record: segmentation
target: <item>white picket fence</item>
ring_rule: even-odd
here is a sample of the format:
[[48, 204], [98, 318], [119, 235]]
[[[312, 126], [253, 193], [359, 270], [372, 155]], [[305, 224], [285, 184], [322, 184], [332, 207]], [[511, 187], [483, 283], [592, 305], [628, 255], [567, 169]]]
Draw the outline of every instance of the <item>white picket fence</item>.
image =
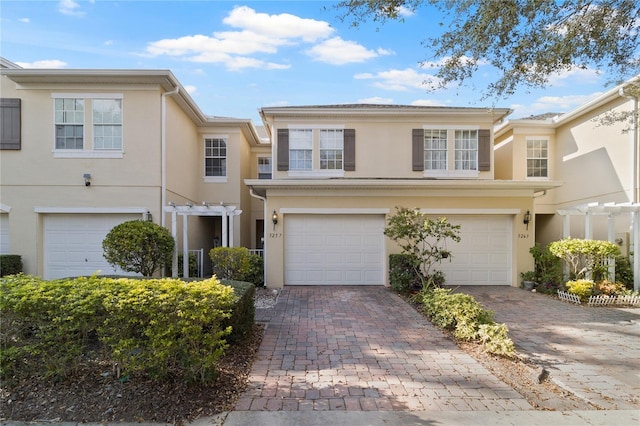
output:
[[[588, 306], [612, 306], [610, 305], [619, 306], [640, 306], [640, 296], [636, 295], [613, 296], [601, 295], [596, 296], [590, 296], [590, 297], [587, 303]], [[570, 303], [581, 304], [580, 298], [576, 295], [566, 292], [558, 290], [557, 294], [560, 300]]]

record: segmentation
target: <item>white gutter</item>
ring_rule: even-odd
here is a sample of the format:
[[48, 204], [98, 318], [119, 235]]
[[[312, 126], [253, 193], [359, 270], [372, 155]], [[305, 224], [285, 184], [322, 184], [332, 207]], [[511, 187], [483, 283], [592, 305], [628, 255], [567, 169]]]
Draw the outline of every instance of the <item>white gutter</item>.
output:
[[266, 198], [259, 195], [254, 191], [253, 187], [249, 187], [251, 197], [259, 199], [263, 201], [263, 263], [263, 286], [266, 287], [267, 285], [267, 246], [266, 229], [268, 217], [268, 213], [266, 207]]
[[172, 91], [163, 93], [161, 99], [161, 210], [161, 225], [164, 227], [166, 223], [164, 211], [164, 207], [166, 204], [166, 136], [166, 97], [177, 94], [179, 91], [179, 87], [177, 87]]

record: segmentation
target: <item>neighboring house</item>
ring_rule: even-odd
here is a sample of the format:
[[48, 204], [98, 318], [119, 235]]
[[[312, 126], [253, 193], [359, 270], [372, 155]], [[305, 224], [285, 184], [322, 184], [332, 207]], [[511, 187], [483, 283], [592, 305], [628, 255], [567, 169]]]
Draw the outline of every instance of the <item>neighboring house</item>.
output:
[[254, 246], [256, 240], [251, 233], [262, 216], [243, 181], [255, 175], [250, 160], [263, 143], [250, 120], [205, 116], [169, 70], [63, 70], [23, 69], [3, 59], [0, 64], [1, 113], [0, 164], [0, 252], [22, 255], [25, 273], [39, 275], [47, 279], [88, 274], [100, 271], [104, 274], [118, 273], [103, 259], [101, 243], [107, 232], [117, 224], [130, 219], [146, 219], [167, 226], [177, 237], [179, 250], [194, 249], [202, 251], [204, 273], [211, 271], [207, 252], [216, 245]]
[[[572, 111], [564, 114], [552, 114], [507, 121], [497, 127], [495, 140], [496, 178], [508, 180], [551, 181], [563, 182], [559, 188], [536, 193], [534, 202], [536, 241], [542, 245], [564, 237], [601, 239], [616, 242], [625, 256], [635, 252], [640, 245], [639, 217], [640, 213], [640, 161], [638, 125], [638, 99], [629, 95], [631, 86], [640, 82], [640, 77], [636, 77]], [[636, 119], [605, 123], [608, 115], [635, 111]], [[638, 290], [639, 271], [638, 256], [631, 257], [635, 273], [635, 286]]]
[[534, 194], [560, 186], [556, 182], [524, 179], [497, 180], [495, 174], [493, 126], [511, 112], [507, 109], [432, 107], [385, 105], [329, 105], [324, 106], [275, 107], [263, 108], [261, 114], [272, 143], [274, 171], [272, 180], [245, 180], [253, 192], [266, 199], [265, 212], [274, 216], [266, 232], [267, 284], [273, 287], [288, 285], [384, 285], [388, 283], [388, 255], [399, 249], [383, 235], [386, 220], [395, 213], [396, 207], [418, 208], [435, 217], [446, 216], [450, 222], [461, 225], [461, 242], [447, 247], [453, 252], [453, 259], [438, 266], [451, 284], [518, 285], [518, 273], [533, 268], [529, 249], [534, 243], [534, 226], [524, 223], [525, 214], [534, 210]]

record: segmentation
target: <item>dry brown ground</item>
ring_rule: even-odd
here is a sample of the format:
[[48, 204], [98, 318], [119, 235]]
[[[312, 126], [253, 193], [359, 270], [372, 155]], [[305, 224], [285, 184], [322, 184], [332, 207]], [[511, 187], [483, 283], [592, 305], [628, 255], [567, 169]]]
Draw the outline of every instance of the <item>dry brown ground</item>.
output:
[[[52, 383], [36, 379], [27, 380], [10, 389], [0, 387], [0, 420], [101, 422], [112, 421], [181, 423], [231, 410], [238, 397], [247, 386], [247, 379], [263, 335], [264, 327], [257, 325], [246, 342], [229, 348], [220, 364], [219, 375], [215, 382], [205, 386], [199, 385], [188, 386], [179, 381], [158, 383], [151, 380], [133, 377], [125, 381], [121, 381], [114, 377], [108, 368], [99, 368], [95, 365], [87, 365], [70, 379], [59, 383]], [[479, 345], [459, 342], [460, 347], [483, 364], [495, 375], [518, 392], [538, 410], [588, 410], [594, 407], [558, 387], [547, 377], [539, 381], [540, 371], [522, 361], [492, 356], [484, 353]]]

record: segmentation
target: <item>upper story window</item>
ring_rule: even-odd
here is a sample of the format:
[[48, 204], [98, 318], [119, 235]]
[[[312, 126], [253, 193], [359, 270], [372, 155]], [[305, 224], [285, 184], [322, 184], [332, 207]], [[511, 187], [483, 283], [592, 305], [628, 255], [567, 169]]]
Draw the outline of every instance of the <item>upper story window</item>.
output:
[[80, 150], [84, 149], [84, 99], [63, 98], [65, 99], [55, 99], [55, 147], [57, 150], [62, 149], [71, 149]]
[[548, 139], [532, 139], [527, 139], [527, 178], [548, 178]]
[[312, 170], [313, 160], [313, 131], [310, 129], [292, 129], [289, 133], [289, 166], [290, 170]]
[[320, 126], [297, 126], [293, 128], [281, 128], [277, 130], [276, 157], [277, 171], [289, 171], [288, 176], [295, 176], [307, 177], [311, 176], [326, 177], [342, 177], [346, 171], [356, 171], [356, 146], [355, 129], [344, 129], [340, 125]]
[[122, 99], [94, 99], [92, 103], [93, 111], [93, 125], [94, 149], [122, 149]]
[[54, 108], [54, 157], [59, 158], [123, 158], [123, 95], [102, 93], [84, 94], [53, 94]]
[[479, 129], [468, 126], [451, 127], [445, 126], [425, 126], [423, 129], [412, 129], [412, 171], [422, 171], [425, 177], [464, 178], [478, 176], [480, 172], [491, 170], [491, 158], [492, 154], [491, 133], [489, 129]]
[[424, 132], [424, 170], [447, 170], [447, 130], [425, 129]]
[[343, 170], [343, 129], [322, 129], [320, 132], [320, 170]]
[[258, 157], [258, 179], [272, 179], [272, 157]]
[[478, 170], [477, 164], [478, 164], [478, 130], [455, 130], [454, 170]]
[[227, 165], [227, 142], [225, 138], [217, 137], [210, 138], [205, 138], [205, 178], [214, 178], [208, 181], [216, 181], [216, 178], [226, 178], [227, 174], [226, 163]]

